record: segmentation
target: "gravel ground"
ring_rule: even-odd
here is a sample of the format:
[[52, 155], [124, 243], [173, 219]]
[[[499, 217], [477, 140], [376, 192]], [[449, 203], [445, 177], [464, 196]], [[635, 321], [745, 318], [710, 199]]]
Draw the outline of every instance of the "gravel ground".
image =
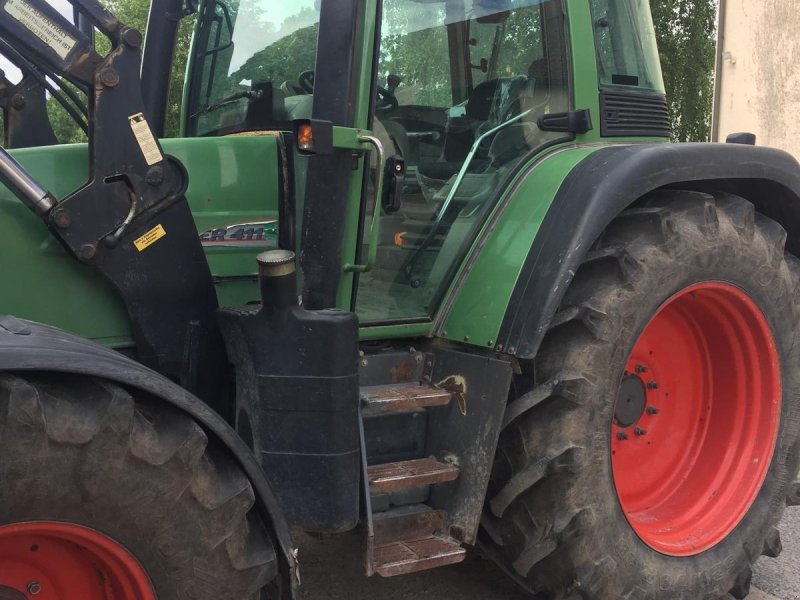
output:
[[[511, 600], [528, 600], [492, 563], [470, 555], [463, 563], [427, 572], [389, 579], [377, 577], [367, 578], [363, 574], [360, 536], [356, 532], [322, 541], [299, 535], [301, 568], [306, 600]], [[747, 600], [800, 600], [800, 507], [787, 510], [781, 529], [784, 550], [779, 559], [761, 558], [754, 572], [754, 583], [759, 589], [754, 589]]]

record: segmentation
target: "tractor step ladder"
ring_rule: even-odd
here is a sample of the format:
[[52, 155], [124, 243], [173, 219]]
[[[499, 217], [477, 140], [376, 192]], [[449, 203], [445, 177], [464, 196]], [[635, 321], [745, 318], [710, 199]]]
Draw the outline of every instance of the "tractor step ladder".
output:
[[[465, 558], [466, 552], [461, 543], [446, 533], [447, 519], [445, 512], [419, 503], [396, 506], [384, 511], [373, 513], [368, 497], [368, 526], [367, 573], [388, 577], [412, 573], [460, 562]], [[398, 492], [454, 481], [459, 477], [458, 466], [427, 457], [368, 466], [364, 469], [369, 488], [367, 496]], [[429, 385], [405, 384], [401, 385], [368, 387], [362, 389], [362, 414], [387, 414], [425, 409], [448, 405], [452, 393]], [[366, 451], [363, 457], [366, 466]]]
[[451, 392], [430, 386], [418, 385], [398, 385], [396, 386], [376, 386], [362, 390], [362, 401], [365, 408], [373, 412], [390, 412], [447, 405], [451, 399]]
[[458, 467], [445, 463], [440, 462], [432, 458], [424, 458], [372, 466], [368, 467], [368, 478], [371, 492], [382, 492], [399, 490], [452, 481], [458, 477]]

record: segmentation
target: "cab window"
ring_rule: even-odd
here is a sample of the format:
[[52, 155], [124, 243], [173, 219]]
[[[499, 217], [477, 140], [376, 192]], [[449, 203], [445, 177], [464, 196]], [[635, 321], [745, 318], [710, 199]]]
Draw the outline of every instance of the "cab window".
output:
[[526, 156], [531, 157], [535, 150], [565, 135], [540, 130], [536, 122], [542, 114], [569, 110], [566, 62], [564, 9], [560, 0], [449, 0], [445, 2], [410, 0], [384, 0], [378, 73], [378, 98], [373, 129], [390, 153], [403, 157], [407, 166], [401, 210], [381, 217], [381, 241], [376, 269], [359, 277], [356, 306], [361, 321], [371, 323], [412, 319], [426, 320], [433, 314], [454, 273], [497, 198], [497, 193]]
[[290, 3], [273, 0], [214, 0], [204, 3], [198, 23], [189, 71], [190, 88], [186, 94], [186, 134], [190, 136], [220, 135], [237, 131], [259, 129], [290, 129], [293, 118], [310, 117], [319, 24], [319, 0], [296, 0]]

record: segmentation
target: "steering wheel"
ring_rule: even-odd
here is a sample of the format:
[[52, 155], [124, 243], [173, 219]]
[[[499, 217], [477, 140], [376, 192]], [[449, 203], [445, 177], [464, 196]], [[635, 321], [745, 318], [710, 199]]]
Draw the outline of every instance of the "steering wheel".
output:
[[315, 74], [314, 70], [308, 70], [303, 72], [299, 75], [297, 79], [298, 83], [302, 90], [308, 94], [314, 94]]
[[377, 89], [377, 95], [376, 112], [388, 112], [396, 109], [400, 105], [394, 93], [385, 88], [378, 86]]

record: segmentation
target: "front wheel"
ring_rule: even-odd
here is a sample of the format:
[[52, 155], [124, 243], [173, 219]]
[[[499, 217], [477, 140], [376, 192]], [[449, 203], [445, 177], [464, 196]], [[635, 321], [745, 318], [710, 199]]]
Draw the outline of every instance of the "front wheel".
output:
[[245, 475], [223, 449], [216, 446], [192, 419], [164, 403], [145, 396], [134, 398], [120, 386], [101, 380], [58, 374], [0, 374], [0, 598], [55, 600], [276, 600], [279, 594], [278, 562], [271, 537], [253, 508], [254, 493]]
[[641, 599], [745, 597], [749, 590], [751, 564], [763, 553], [774, 556], [781, 550], [777, 527], [798, 468], [800, 437], [800, 270], [796, 258], [784, 253], [785, 233], [778, 224], [755, 212], [751, 203], [734, 196], [671, 191], [653, 194], [615, 220], [595, 245], [574, 280], [533, 364], [526, 365], [508, 412], [496, 458], [482, 534], [483, 543], [518, 580], [539, 598]]

